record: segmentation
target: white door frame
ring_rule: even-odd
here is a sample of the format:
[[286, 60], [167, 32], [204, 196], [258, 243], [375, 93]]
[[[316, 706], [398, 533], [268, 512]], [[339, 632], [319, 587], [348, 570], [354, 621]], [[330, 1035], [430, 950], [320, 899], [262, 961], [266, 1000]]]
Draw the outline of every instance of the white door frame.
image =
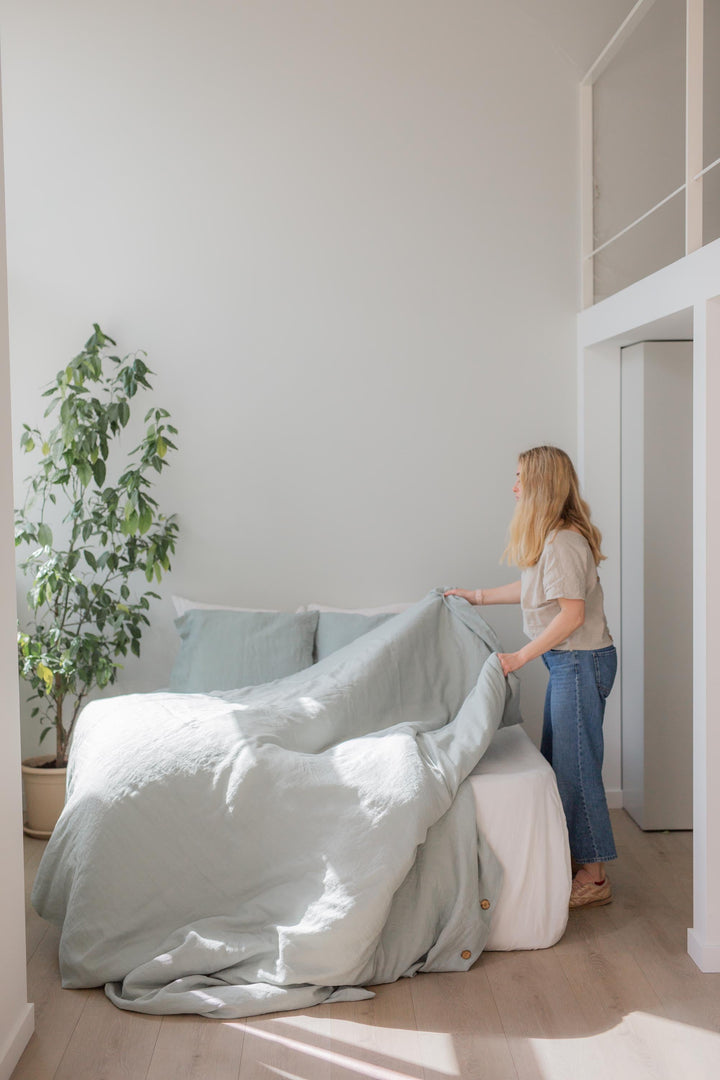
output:
[[[608, 563], [603, 565], [603, 585], [607, 599], [608, 618], [615, 629], [620, 626], [620, 348], [642, 340], [693, 339], [693, 622], [694, 644], [693, 689], [693, 737], [694, 901], [693, 926], [688, 931], [688, 951], [702, 972], [720, 972], [720, 662], [708, 663], [708, 657], [720, 657], [720, 624], [711, 615], [720, 609], [720, 340], [720, 239], [581, 313], [578, 317], [578, 465], [584, 489], [603, 530]], [[620, 777], [621, 727], [619, 695], [612, 695], [617, 700], [607, 715], [606, 785], [612, 790]]]

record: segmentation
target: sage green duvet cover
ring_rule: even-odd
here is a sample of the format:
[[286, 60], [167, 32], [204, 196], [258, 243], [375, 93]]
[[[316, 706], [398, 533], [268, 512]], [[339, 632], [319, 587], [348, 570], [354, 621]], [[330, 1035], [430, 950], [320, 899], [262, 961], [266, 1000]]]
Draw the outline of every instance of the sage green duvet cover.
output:
[[61, 926], [60, 961], [64, 987], [103, 986], [117, 1007], [149, 1013], [195, 1013], [226, 1019], [372, 995], [366, 987], [422, 972], [468, 969], [483, 950], [501, 881], [500, 865], [477, 831], [474, 800], [466, 779], [501, 724], [518, 722], [516, 676], [505, 679], [495, 652], [500, 645], [476, 608], [439, 590], [312, 667], [265, 685], [214, 694], [140, 693], [88, 704], [78, 722], [69, 768], [67, 804], [42, 860], [32, 897], [39, 914]]

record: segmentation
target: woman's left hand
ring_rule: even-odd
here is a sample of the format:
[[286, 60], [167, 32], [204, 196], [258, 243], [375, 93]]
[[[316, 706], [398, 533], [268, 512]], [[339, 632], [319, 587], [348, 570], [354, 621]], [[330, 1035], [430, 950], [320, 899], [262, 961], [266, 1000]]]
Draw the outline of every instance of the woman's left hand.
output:
[[520, 652], [506, 654], [502, 653], [497, 654], [502, 667], [503, 673], [506, 677], [510, 673], [517, 670], [523, 666], [526, 661], [521, 656]]

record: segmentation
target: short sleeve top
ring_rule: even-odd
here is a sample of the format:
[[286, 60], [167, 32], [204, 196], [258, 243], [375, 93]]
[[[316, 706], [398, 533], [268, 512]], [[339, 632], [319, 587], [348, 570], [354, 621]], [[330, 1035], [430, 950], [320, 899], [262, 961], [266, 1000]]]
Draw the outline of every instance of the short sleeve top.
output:
[[591, 548], [584, 535], [569, 529], [562, 529], [549, 534], [540, 558], [536, 564], [523, 570], [521, 574], [521, 603], [525, 633], [532, 639], [537, 638], [560, 611], [559, 598], [585, 600], [585, 622], [565, 640], [553, 647], [557, 650], [594, 650], [612, 645], [613, 641], [608, 629], [604, 611], [603, 593]]

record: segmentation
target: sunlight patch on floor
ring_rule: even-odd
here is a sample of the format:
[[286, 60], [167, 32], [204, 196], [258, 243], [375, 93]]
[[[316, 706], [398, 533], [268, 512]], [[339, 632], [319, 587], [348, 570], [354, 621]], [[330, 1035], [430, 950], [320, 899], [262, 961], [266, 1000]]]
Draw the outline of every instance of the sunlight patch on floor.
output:
[[580, 1068], [583, 1080], [607, 1080], [608, 1075], [623, 1080], [677, 1080], [677, 1076], [686, 1076], [696, 1080], [716, 1080], [720, 1075], [720, 1033], [643, 1012], [628, 1013], [619, 1024], [607, 1031], [585, 1038], [563, 1039], [528, 1039], [539, 1069], [546, 1080], [576, 1080]]
[[[450, 1034], [384, 1027], [338, 1019], [299, 1016], [243, 1025], [246, 1037], [255, 1037], [283, 1048], [285, 1052], [297, 1057], [289, 1069], [302, 1067], [309, 1059], [330, 1064], [371, 1080], [416, 1080], [423, 1076], [423, 1068], [433, 1067], [433, 1078], [453, 1080], [460, 1072], [453, 1046], [453, 1038]], [[305, 1080], [305, 1076], [264, 1063], [264, 1067], [286, 1080]]]
[[267, 1064], [263, 1067], [270, 1073], [276, 1076], [283, 1078], [283, 1080], [307, 1080], [307, 1078], [294, 1073], [291, 1073], [285, 1070]]

